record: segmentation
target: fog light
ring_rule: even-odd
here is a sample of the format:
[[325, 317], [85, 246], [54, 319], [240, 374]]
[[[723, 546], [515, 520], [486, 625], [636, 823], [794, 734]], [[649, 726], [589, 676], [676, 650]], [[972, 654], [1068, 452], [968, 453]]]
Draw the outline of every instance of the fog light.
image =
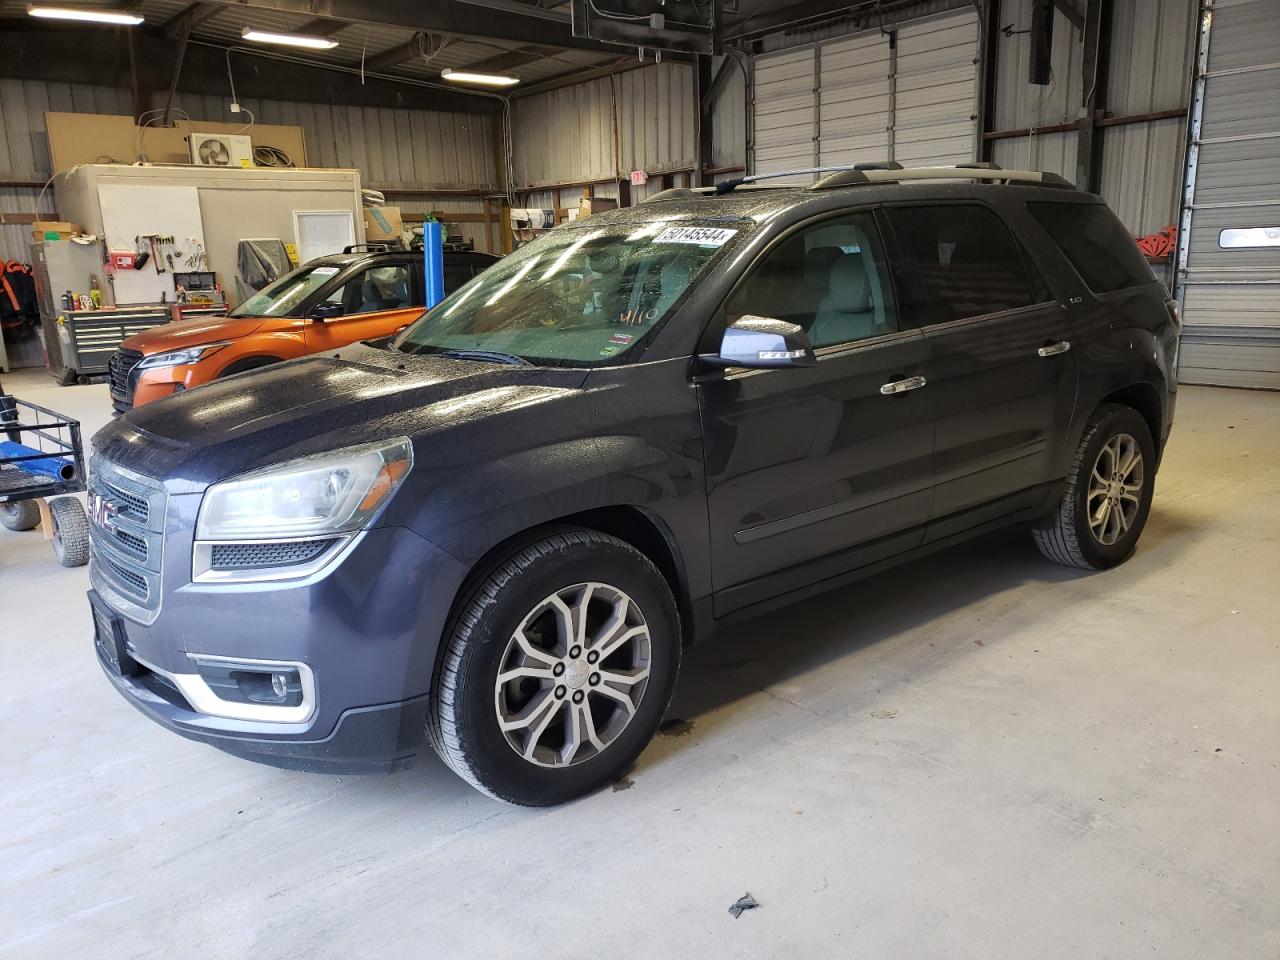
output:
[[287, 707], [299, 706], [304, 698], [299, 669], [292, 667], [257, 664], [218, 659], [194, 658], [199, 675], [217, 698], [227, 702]]

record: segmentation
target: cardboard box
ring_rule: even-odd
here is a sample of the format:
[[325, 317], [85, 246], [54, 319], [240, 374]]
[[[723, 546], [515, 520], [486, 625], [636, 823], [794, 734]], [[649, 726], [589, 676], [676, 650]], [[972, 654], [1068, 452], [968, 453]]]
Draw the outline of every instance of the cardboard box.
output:
[[70, 222], [60, 221], [34, 221], [32, 225], [32, 236], [34, 241], [53, 240], [66, 240], [72, 235], [80, 232], [79, 225]]
[[579, 203], [579, 211], [578, 216], [583, 217], [609, 210], [614, 210], [618, 207], [617, 200], [601, 198], [583, 198]]
[[366, 236], [366, 240], [370, 242], [389, 241], [398, 241], [402, 239], [403, 228], [401, 211], [398, 206], [376, 206], [364, 208], [364, 216]]

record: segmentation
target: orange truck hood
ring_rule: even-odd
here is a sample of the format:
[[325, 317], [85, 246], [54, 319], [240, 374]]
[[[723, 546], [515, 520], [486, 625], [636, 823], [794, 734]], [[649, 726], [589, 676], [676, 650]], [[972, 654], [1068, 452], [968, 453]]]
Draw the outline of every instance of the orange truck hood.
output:
[[146, 356], [217, 341], [238, 339], [249, 335], [272, 318], [256, 317], [207, 317], [173, 322], [155, 327], [125, 339], [122, 344], [122, 348], [140, 351]]

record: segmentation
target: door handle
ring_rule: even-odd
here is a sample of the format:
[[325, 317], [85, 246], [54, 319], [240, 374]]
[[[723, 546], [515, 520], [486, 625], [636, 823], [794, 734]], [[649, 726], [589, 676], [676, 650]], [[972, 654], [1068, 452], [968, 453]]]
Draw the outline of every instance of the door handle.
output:
[[880, 394], [885, 395], [895, 395], [915, 390], [923, 387], [928, 383], [924, 376], [914, 376], [885, 383], [880, 388]]
[[1037, 349], [1037, 354], [1041, 357], [1049, 357], [1065, 353], [1070, 349], [1071, 345], [1068, 341], [1059, 341], [1059, 342], [1043, 346]]

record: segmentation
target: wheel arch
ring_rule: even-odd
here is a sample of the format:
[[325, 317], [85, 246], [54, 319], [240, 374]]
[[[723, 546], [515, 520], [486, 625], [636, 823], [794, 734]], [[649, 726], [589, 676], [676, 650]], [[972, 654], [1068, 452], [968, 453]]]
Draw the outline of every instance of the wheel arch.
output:
[[1094, 409], [1104, 403], [1111, 403], [1126, 406], [1137, 411], [1148, 425], [1158, 460], [1162, 452], [1163, 440], [1164, 406], [1159, 387], [1144, 379], [1113, 390], [1106, 395], [1100, 398]]
[[[681, 621], [682, 643], [686, 646], [694, 637], [689, 583], [683, 557], [673, 534], [662, 519], [643, 507], [627, 504], [619, 504], [592, 508], [547, 520], [509, 536], [492, 546], [472, 564], [454, 596], [446, 623], [451, 623], [462, 604], [466, 603], [475, 585], [499, 559], [516, 551], [523, 546], [568, 528], [584, 528], [615, 537], [635, 548], [654, 564], [666, 582], [674, 597]], [[441, 642], [441, 653], [447, 646]]]
[[221, 378], [257, 369], [284, 361], [283, 357], [267, 354], [253, 354], [246, 356], [239, 357], [218, 373], [216, 378]]

